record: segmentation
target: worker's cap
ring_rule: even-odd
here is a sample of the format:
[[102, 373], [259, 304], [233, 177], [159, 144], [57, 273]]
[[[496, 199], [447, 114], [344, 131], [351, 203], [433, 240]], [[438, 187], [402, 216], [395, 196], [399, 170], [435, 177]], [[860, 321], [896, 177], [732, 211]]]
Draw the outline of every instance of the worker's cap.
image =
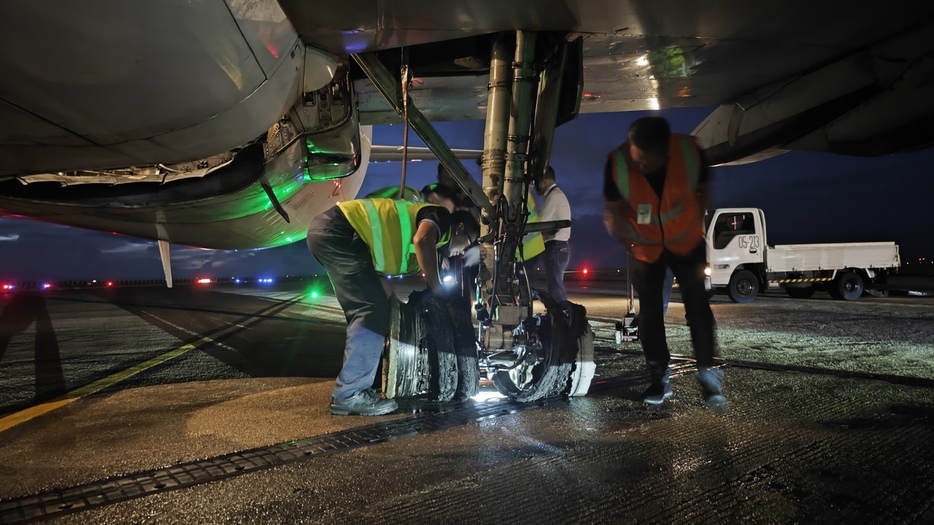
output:
[[457, 201], [457, 195], [455, 191], [447, 186], [436, 183], [425, 185], [421, 190], [422, 198], [427, 201], [429, 196], [433, 193], [442, 198], [451, 200], [452, 203]]

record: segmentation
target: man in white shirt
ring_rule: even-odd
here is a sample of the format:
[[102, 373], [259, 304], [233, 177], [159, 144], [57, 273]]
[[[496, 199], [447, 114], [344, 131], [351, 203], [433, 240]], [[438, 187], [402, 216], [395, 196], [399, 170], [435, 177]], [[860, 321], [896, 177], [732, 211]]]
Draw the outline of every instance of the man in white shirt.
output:
[[[546, 272], [548, 293], [557, 301], [566, 301], [568, 297], [563, 284], [564, 274], [569, 262], [570, 256], [569, 242], [571, 231], [571, 227], [542, 231], [545, 249], [542, 255]], [[543, 199], [539, 215], [539, 221], [571, 220], [571, 209], [567, 198], [561, 189], [556, 185], [554, 168], [548, 166], [541, 179], [536, 182], [535, 187], [536, 191]]]

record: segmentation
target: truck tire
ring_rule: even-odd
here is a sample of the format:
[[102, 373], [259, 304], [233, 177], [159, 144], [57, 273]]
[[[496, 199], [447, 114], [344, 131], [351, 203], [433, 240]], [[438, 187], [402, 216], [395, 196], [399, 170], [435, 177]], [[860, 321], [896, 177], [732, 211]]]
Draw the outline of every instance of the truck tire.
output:
[[830, 285], [828, 289], [833, 298], [845, 300], [854, 300], [860, 298], [864, 291], [864, 283], [862, 277], [856, 271], [844, 271], [839, 274]]
[[732, 275], [728, 286], [728, 295], [733, 302], [740, 303], [748, 303], [754, 301], [759, 289], [759, 282], [754, 273], [748, 270], [739, 270]]

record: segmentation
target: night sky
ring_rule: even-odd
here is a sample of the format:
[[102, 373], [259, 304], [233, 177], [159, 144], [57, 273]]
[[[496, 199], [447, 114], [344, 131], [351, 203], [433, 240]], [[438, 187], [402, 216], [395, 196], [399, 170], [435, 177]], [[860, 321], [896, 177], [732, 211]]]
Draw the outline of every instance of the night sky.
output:
[[[895, 240], [900, 246], [903, 263], [923, 257], [934, 258], [934, 220], [930, 206], [934, 203], [934, 149], [921, 152], [869, 159], [797, 151], [755, 164], [712, 169], [712, 207], [758, 207], [766, 211], [769, 244]], [[21, 281], [89, 279], [160, 279], [164, 276], [155, 242], [20, 219], [0, 219], [0, 281]], [[648, 113], [630, 112], [581, 116], [557, 129], [552, 161], [559, 185], [569, 197], [573, 215], [571, 268], [619, 268], [626, 255], [619, 245], [606, 234], [602, 224], [602, 171], [607, 153], [624, 140], [626, 129], [633, 120]], [[174, 278], [305, 275], [320, 271], [303, 241], [284, 247], [265, 250], [215, 251], [172, 246], [172, 261]], [[437, 129], [453, 148], [482, 149], [483, 122], [435, 123]], [[400, 163], [372, 163], [360, 194], [399, 183], [401, 171]], [[673, 131], [688, 133], [707, 116], [711, 107], [661, 111], [671, 123]], [[434, 181], [437, 162], [413, 162], [407, 167], [407, 185], [417, 188]], [[402, 144], [402, 125], [375, 127], [374, 144]], [[479, 181], [479, 168], [471, 161], [466, 165]], [[411, 145], [422, 145], [414, 131], [409, 134]]]

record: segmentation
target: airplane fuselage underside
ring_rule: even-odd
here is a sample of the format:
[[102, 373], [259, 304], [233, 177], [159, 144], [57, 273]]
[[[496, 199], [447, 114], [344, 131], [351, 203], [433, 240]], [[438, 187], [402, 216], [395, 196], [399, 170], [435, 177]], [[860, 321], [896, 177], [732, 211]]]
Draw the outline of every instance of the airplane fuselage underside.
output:
[[[741, 127], [735, 115], [708, 123], [708, 129], [722, 125], [725, 146], [753, 156], [756, 148], [798, 148], [875, 155], [929, 146], [933, 107], [929, 93], [934, 47], [934, 3], [907, 0], [896, 7], [877, 2], [734, 0], [713, 3], [701, 0], [678, 2], [677, 9], [664, 2], [589, 0], [473, 0], [456, 4], [423, 0], [342, 3], [332, 6], [296, 0], [242, 2], [210, 0], [194, 3], [157, 0], [140, 5], [91, 0], [77, 4], [17, 0], [0, 7], [0, 176], [155, 165], [199, 159], [241, 147], [264, 133], [306, 93], [326, 84], [338, 62], [353, 53], [378, 52], [392, 70], [405, 48], [414, 72], [412, 98], [431, 121], [486, 117], [485, 85], [492, 34], [519, 29], [583, 37], [584, 86], [581, 113], [727, 105], [748, 112], [753, 104], [770, 104], [763, 117], [788, 122], [763, 139], [758, 115], [747, 115]], [[361, 125], [400, 121], [359, 70], [353, 73]], [[784, 88], [819, 70], [856, 60], [848, 75], [823, 77], [833, 88], [816, 93], [803, 88]], [[737, 131], [751, 133], [749, 140], [737, 140]]]
[[[930, 97], [934, 66], [934, 3], [909, 0], [898, 4], [755, 0], [652, 2], [640, 0], [472, 0], [454, 3], [429, 0], [346, 1], [334, 4], [296, 0], [231, 0], [61, 3], [18, 0], [0, 6], [0, 215], [15, 215], [159, 240], [166, 260], [168, 242], [215, 248], [271, 247], [302, 239], [311, 218], [338, 201], [355, 197], [365, 173], [369, 145], [359, 126], [401, 121], [400, 101], [412, 100], [412, 125], [449, 171], [466, 175], [449, 148], [431, 132], [431, 120], [485, 119], [482, 192], [462, 176], [462, 186], [484, 211], [481, 264], [477, 298], [480, 355], [503, 393], [524, 401], [565, 392], [570, 369], [582, 370], [581, 351], [589, 345], [585, 317], [569, 306], [548, 302], [548, 320], [532, 315], [532, 291], [514, 256], [525, 231], [527, 190], [547, 164], [555, 126], [579, 113], [720, 106], [696, 131], [711, 163], [740, 162], [794, 148], [877, 156], [934, 144], [934, 105]], [[557, 344], [548, 328], [557, 322], [576, 327]], [[411, 71], [410, 81], [399, 81], [403, 70]]]
[[[148, 183], [125, 184], [118, 186], [83, 185], [79, 187], [58, 187], [56, 183], [22, 186], [17, 182], [6, 182], [17, 185], [11, 193], [18, 196], [0, 195], [0, 209], [16, 210], [17, 215], [59, 224], [170, 242], [174, 244], [221, 249], [245, 249], [277, 247], [304, 239], [311, 220], [319, 213], [341, 201], [355, 198], [363, 181], [367, 169], [357, 169], [350, 175], [323, 181], [308, 181], [303, 172], [304, 154], [298, 141], [267, 165], [260, 144], [242, 150], [230, 164], [203, 178], [164, 185]], [[366, 167], [368, 147], [364, 147], [359, 162]], [[272, 191], [279, 209], [270, 197], [264, 185]]]

